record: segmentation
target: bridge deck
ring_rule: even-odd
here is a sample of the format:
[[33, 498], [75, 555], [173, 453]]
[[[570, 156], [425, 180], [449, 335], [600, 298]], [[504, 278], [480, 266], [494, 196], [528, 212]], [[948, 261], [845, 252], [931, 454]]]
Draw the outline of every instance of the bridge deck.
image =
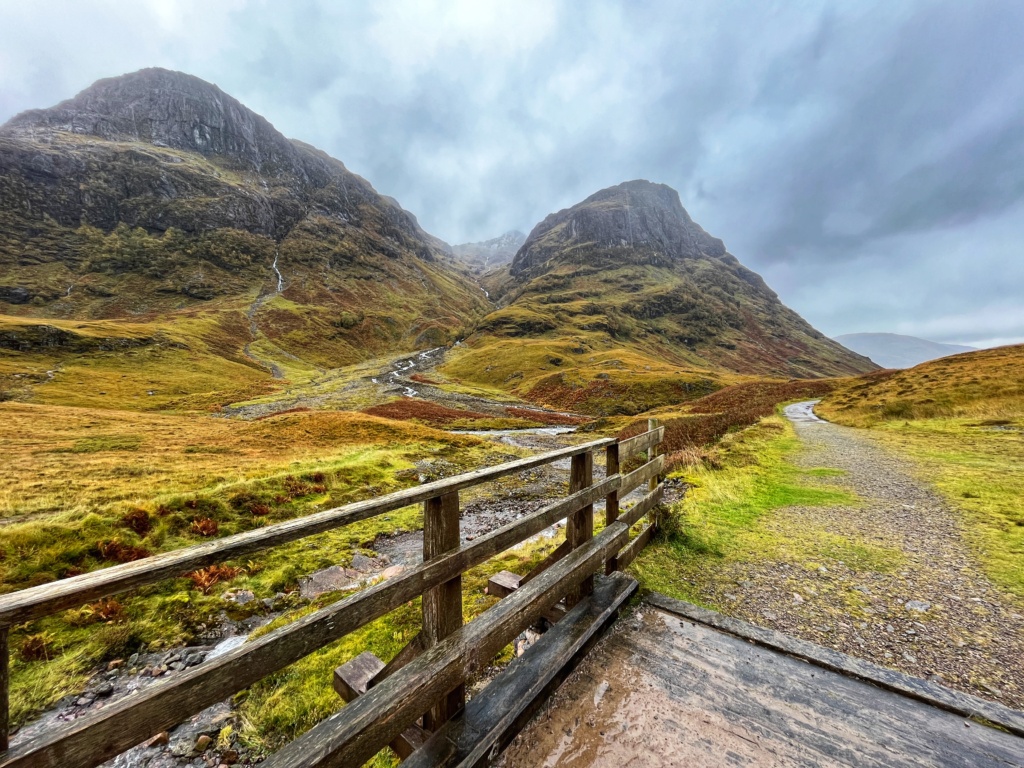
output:
[[[507, 768], [543, 766], [717, 766], [721, 765], [852, 766], [1024, 766], [1024, 714], [886, 670], [841, 654], [659, 596], [652, 596], [647, 607], [624, 619], [601, 641], [507, 750], [500, 763]], [[982, 713], [1008, 730], [1000, 730], [964, 717], [965, 712]]]

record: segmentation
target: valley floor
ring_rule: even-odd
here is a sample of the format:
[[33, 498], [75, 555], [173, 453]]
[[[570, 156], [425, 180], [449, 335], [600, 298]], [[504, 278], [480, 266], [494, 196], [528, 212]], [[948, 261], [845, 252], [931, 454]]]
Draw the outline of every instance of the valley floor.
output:
[[635, 564], [645, 586], [701, 602], [743, 619], [1020, 709], [1024, 707], [1024, 602], [988, 579], [967, 539], [965, 518], [927, 484], [915, 478], [915, 466], [890, 452], [870, 433], [817, 420], [806, 403], [785, 409], [803, 447], [782, 460], [819, 488], [841, 492], [831, 500], [826, 496], [803, 503], [782, 504], [745, 521], [743, 533], [717, 534], [717, 544], [690, 540], [680, 568], [670, 566], [680, 549], [665, 541], [648, 550]]

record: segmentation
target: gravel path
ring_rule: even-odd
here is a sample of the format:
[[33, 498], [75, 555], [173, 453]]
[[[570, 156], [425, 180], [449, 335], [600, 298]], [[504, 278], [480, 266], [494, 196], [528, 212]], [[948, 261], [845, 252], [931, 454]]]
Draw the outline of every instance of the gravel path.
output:
[[[788, 563], [769, 559], [731, 564], [701, 588], [704, 596], [739, 617], [920, 677], [1024, 710], [1024, 605], [1002, 592], [983, 574], [963, 538], [961, 517], [934, 491], [914, 478], [911, 464], [880, 447], [867, 433], [818, 420], [813, 414], [813, 401], [790, 406], [785, 410], [806, 448], [796, 460], [798, 466], [840, 468], [845, 474], [821, 482], [854, 491], [861, 500], [856, 506], [792, 507], [774, 512], [763, 524], [782, 537], [802, 537], [810, 530], [824, 533], [817, 540], [851, 542], [892, 551], [891, 567], [843, 561], [833, 548], [819, 547], [811, 564], [803, 557]], [[838, 552], [857, 552], [848, 546]]]

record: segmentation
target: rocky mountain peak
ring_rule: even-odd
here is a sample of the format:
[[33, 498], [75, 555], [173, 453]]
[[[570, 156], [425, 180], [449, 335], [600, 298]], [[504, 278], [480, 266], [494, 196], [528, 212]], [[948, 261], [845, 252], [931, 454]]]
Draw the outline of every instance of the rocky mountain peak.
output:
[[488, 240], [478, 242], [461, 244], [452, 246], [452, 253], [469, 266], [477, 270], [484, 270], [509, 263], [526, 239], [526, 235], [517, 230], [510, 230], [499, 236]]
[[634, 180], [601, 190], [578, 204], [550, 215], [535, 227], [512, 261], [511, 272], [512, 276], [532, 275], [545, 265], [553, 255], [571, 245], [582, 245], [602, 249], [629, 249], [649, 259], [672, 261], [689, 258], [721, 258], [726, 252], [722, 241], [711, 236], [692, 220], [682, 205], [678, 193], [669, 186], [642, 180]]
[[99, 80], [75, 96], [51, 108], [30, 110], [17, 115], [0, 128], [1, 133], [18, 136], [36, 136], [40, 133], [59, 131], [96, 136], [110, 141], [135, 141], [228, 158], [245, 167], [261, 170], [268, 165], [293, 165], [295, 146], [266, 120], [214, 85], [192, 75], [159, 68], [147, 68], [125, 75]]

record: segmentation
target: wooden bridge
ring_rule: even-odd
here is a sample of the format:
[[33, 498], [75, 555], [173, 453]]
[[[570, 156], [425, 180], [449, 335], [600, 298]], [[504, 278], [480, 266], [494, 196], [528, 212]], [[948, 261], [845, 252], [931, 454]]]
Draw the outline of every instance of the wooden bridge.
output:
[[[602, 675], [593, 665], [619, 647], [621, 668], [640, 662], [661, 690], [663, 720], [648, 722], [630, 732], [640, 764], [674, 765], [684, 754], [715, 766], [746, 754], [727, 739], [710, 739], [708, 730], [679, 728], [703, 713], [763, 741], [752, 762], [814, 765], [865, 757], [849, 764], [900, 764], [877, 761], [879, 751], [824, 751], [815, 746], [858, 734], [865, 744], [894, 726], [903, 711], [927, 712], [926, 764], [1024, 765], [1024, 714], [874, 667], [812, 645], [736, 623], [712, 613], [656, 596], [646, 598], [658, 611], [690, 629], [657, 640], [645, 623], [632, 651], [619, 630], [601, 639], [639, 585], [623, 572], [656, 532], [664, 457], [657, 455], [664, 429], [650, 422], [646, 433], [625, 440], [603, 439], [471, 472], [297, 519], [0, 597], [0, 768], [83, 768], [104, 762], [422, 595], [422, 631], [387, 664], [367, 652], [335, 671], [334, 688], [348, 702], [341, 710], [263, 762], [267, 767], [360, 766], [389, 744], [409, 766], [486, 765], [505, 748], [578, 664], [583, 666], [557, 697], [544, 722], [580, 720], [578, 708], [600, 697], [586, 686]], [[246, 554], [360, 521], [416, 503], [424, 503], [423, 562], [210, 660], [129, 695], [49, 733], [8, 745], [8, 629], [15, 625]], [[460, 490], [567, 458], [570, 466], [567, 496], [471, 542], [460, 541]], [[566, 540], [529, 574], [496, 573], [488, 588], [503, 599], [463, 626], [461, 574], [565, 519]], [[468, 702], [464, 687], [525, 629], [542, 622], [552, 628]], [[585, 764], [630, 762], [595, 740], [572, 754], [590, 756]], [[552, 758], [524, 748], [521, 738], [508, 757], [512, 765], [534, 765]], [[817, 729], [786, 728], [795, 701]], [[605, 526], [594, 534], [594, 503], [605, 501]], [[840, 683], [828, 675], [845, 680], [846, 706], [830, 706]], [[604, 453], [605, 478], [594, 482], [594, 457]], [[646, 491], [634, 505], [620, 507], [620, 499], [639, 488]], [[662, 760], [651, 747], [667, 743]], [[619, 679], [615, 696], [630, 692]], [[543, 738], [525, 740], [543, 751]], [[744, 673], [752, 665], [762, 670], [760, 676]], [[707, 684], [712, 664], [717, 684]]]

